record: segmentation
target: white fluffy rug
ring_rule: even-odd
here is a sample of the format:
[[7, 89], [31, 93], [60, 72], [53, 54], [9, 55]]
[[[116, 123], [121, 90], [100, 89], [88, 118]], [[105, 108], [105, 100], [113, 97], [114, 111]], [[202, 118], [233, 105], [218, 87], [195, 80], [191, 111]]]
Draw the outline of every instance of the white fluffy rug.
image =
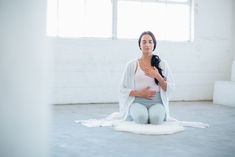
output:
[[160, 125], [144, 124], [138, 124], [132, 121], [124, 121], [117, 123], [113, 125], [113, 128], [118, 131], [122, 131], [129, 132], [137, 134], [151, 134], [153, 135], [172, 134], [183, 131], [184, 129], [184, 127], [179, 125], [178, 123], [174, 122], [165, 122]]
[[114, 113], [103, 119], [98, 119], [78, 120], [74, 121], [83, 125], [87, 127], [104, 127], [108, 126], [113, 127], [114, 130], [121, 131], [130, 132], [138, 134], [151, 134], [156, 135], [169, 134], [173, 134], [185, 130], [185, 127], [204, 128], [210, 127], [209, 126], [209, 125], [205, 123], [199, 122], [183, 121], [179, 121], [171, 117], [171, 120], [164, 122], [160, 125], [144, 124], [138, 124], [133, 121], [126, 121], [120, 120], [120, 117], [118, 117], [118, 114]]

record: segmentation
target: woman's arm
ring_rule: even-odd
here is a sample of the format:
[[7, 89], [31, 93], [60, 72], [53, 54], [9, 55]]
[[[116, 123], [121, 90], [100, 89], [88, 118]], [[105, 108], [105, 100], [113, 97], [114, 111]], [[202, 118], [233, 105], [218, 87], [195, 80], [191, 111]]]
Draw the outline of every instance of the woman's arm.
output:
[[129, 96], [142, 97], [142, 95], [141, 91], [136, 90], [132, 90], [129, 95]]
[[158, 73], [160, 72], [157, 72], [155, 77], [159, 82], [160, 87], [165, 91], [167, 90], [167, 81]]
[[175, 88], [175, 82], [171, 71], [166, 61], [162, 60], [160, 63], [160, 66], [162, 69], [163, 70], [162, 73], [164, 77], [166, 82], [167, 82], [166, 91], [167, 96], [170, 97], [170, 96], [174, 90]]
[[141, 90], [132, 90], [129, 95], [129, 96], [142, 97], [147, 98], [145, 99], [150, 99], [156, 95], [156, 91], [152, 90], [150, 90], [150, 87], [147, 87]]

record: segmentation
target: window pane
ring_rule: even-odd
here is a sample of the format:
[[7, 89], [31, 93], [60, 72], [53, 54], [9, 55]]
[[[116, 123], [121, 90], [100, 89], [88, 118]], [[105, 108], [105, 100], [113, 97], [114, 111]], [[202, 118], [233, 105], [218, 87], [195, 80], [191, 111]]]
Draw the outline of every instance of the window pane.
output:
[[50, 36], [56, 36], [57, 34], [57, 0], [48, 0], [47, 3], [47, 35]]
[[150, 30], [155, 34], [157, 39], [164, 40], [185, 41], [190, 39], [190, 19], [189, 15], [190, 11], [190, 8], [188, 4], [166, 3], [150, 2], [152, 1], [146, 2], [142, 1], [119, 1], [118, 4], [117, 38], [137, 38], [143, 31]]
[[112, 35], [112, 7], [111, 0], [88, 0], [86, 6], [85, 22], [86, 26], [86, 35], [84, 36], [91, 37], [111, 37]]
[[166, 30], [167, 28], [166, 34], [166, 38], [169, 39], [176, 41], [180, 41], [189, 40], [190, 38], [190, 28], [189, 13], [190, 9], [188, 5], [172, 4], [167, 6], [167, 19]]
[[59, 36], [66, 37], [111, 37], [112, 27], [112, 10], [111, 1], [109, 0], [98, 0], [100, 1], [94, 0], [58, 0], [58, 22]]
[[58, 11], [58, 22], [59, 36], [64, 37], [70, 37], [83, 36], [84, 34], [84, 12], [84, 8], [81, 6], [85, 5], [83, 4], [83, 0], [58, 0], [59, 4]]
[[117, 34], [118, 38], [137, 38], [143, 30], [150, 30], [156, 33], [159, 37], [163, 38], [164, 37], [164, 33], [162, 30], [164, 29], [165, 21], [164, 17], [162, 16], [161, 16], [164, 11], [165, 4], [163, 3], [156, 3], [152, 2], [146, 3], [138, 2], [126, 1], [128, 2], [122, 1], [121, 0], [118, 4], [118, 24], [117, 28], [118, 28]]

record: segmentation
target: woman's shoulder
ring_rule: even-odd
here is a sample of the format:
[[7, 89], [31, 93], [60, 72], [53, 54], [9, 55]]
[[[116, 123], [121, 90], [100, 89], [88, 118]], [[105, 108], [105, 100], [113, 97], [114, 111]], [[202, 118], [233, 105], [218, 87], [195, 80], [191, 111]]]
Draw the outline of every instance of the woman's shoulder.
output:
[[135, 66], [138, 60], [137, 58], [133, 59], [132, 59], [128, 61], [126, 65], [129, 66]]
[[132, 59], [128, 61], [125, 66], [125, 71], [128, 72], [129, 70], [129, 72], [134, 70], [136, 67], [138, 59]]

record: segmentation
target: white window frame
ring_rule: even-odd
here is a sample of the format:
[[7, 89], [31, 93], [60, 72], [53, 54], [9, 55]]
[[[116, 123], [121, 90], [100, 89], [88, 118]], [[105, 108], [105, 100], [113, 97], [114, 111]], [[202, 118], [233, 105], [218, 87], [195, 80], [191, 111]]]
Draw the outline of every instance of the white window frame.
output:
[[[112, 2], [112, 33], [110, 38], [111, 38], [114, 40], [120, 39], [120, 38], [117, 37], [117, 26], [118, 20], [117, 22], [118, 10], [118, 1], [129, 1], [146, 2], [155, 2], [160, 3], [177, 4], [186, 4], [190, 6], [190, 13], [189, 18], [190, 16], [189, 23], [190, 21], [189, 26], [190, 26], [189, 30], [190, 36], [188, 41], [185, 42], [192, 42], [194, 39], [194, 0], [189, 0], [186, 2], [179, 2], [172, 0], [111, 0]], [[54, 24], [54, 27], [56, 27], [56, 31], [55, 31], [54, 35], [50, 35], [48, 36], [53, 36], [61, 38], [66, 38], [64, 37], [60, 37], [59, 34], [59, 30], [58, 26], [59, 20], [58, 5], [58, 0], [53, 0], [57, 2], [57, 15], [56, 24]], [[103, 39], [105, 37], [88, 37], [91, 38], [101, 38]], [[79, 38], [84, 38], [82, 37], [76, 37]], [[122, 38], [122, 39], [126, 39], [127, 38]], [[47, 34], [49, 34], [48, 32]], [[161, 40], [160, 38], [159, 40]], [[182, 42], [181, 40], [180, 42]]]

